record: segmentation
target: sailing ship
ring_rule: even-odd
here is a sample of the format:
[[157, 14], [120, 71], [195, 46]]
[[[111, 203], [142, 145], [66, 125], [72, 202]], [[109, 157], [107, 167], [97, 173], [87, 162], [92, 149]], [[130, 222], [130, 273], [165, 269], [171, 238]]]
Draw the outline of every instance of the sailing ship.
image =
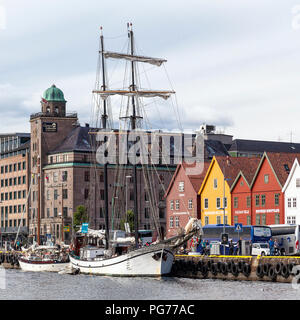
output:
[[62, 248], [55, 246], [49, 246], [45, 245], [37, 246], [33, 245], [33, 246], [27, 249], [28, 250], [23, 250], [23, 254], [18, 259], [20, 266], [23, 271], [39, 272], [43, 271], [52, 272], [58, 272], [64, 269], [69, 266], [70, 266], [70, 262], [68, 254], [66, 248]]
[[[134, 212], [134, 235], [133, 240], [126, 240], [126, 233], [121, 236], [119, 231], [114, 230], [110, 231], [109, 221], [108, 202], [108, 180], [107, 163], [103, 163], [104, 189], [105, 233], [103, 237], [103, 250], [97, 250], [89, 246], [83, 247], [79, 250], [75, 250], [78, 254], [70, 254], [70, 260], [73, 267], [79, 269], [81, 273], [116, 276], [160, 276], [170, 274], [174, 258], [174, 250], [179, 245], [194, 235], [199, 229], [199, 225], [193, 220], [190, 221], [187, 232], [170, 240], [161, 240], [148, 246], [141, 247], [139, 242], [138, 225], [137, 165], [133, 163], [132, 167]], [[149, 63], [156, 66], [160, 66], [167, 60], [138, 55], [135, 54], [134, 37], [131, 23], [128, 24], [129, 52], [125, 53], [110, 52], [104, 50], [104, 39], [101, 27], [99, 58], [102, 69], [98, 71], [102, 76], [102, 85], [93, 90], [93, 93], [101, 98], [101, 127], [99, 131], [105, 132], [109, 132], [108, 123], [109, 114], [108, 105], [108, 98], [115, 95], [128, 96], [127, 112], [125, 116], [120, 116], [120, 119], [126, 120], [129, 126], [125, 131], [125, 135], [130, 130], [142, 129], [141, 124], [142, 117], [138, 108], [140, 98], [157, 97], [167, 99], [176, 92], [161, 90], [157, 91], [140, 89], [137, 84], [136, 63]], [[125, 59], [130, 65], [130, 74], [131, 82], [128, 89], [116, 90], [112, 90], [107, 87], [105, 64], [106, 59]], [[132, 114], [127, 114], [130, 108]], [[171, 245], [171, 240], [175, 242]], [[117, 231], [120, 234], [116, 236]]]

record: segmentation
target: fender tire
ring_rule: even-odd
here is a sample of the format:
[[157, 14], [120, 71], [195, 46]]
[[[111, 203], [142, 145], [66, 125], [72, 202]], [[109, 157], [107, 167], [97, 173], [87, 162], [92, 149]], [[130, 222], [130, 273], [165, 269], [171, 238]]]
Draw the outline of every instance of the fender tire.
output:
[[269, 268], [268, 272], [268, 276], [272, 281], [276, 281], [277, 275], [276, 270], [275, 272], [275, 268], [272, 264]]
[[216, 263], [213, 263], [211, 266], [211, 272], [215, 277], [218, 273], [218, 268]]
[[263, 266], [263, 271], [264, 275], [268, 275], [270, 264], [268, 263], [264, 263]]
[[289, 274], [289, 269], [287, 264], [283, 264], [281, 272], [282, 277], [287, 278], [289, 277], [290, 273]]
[[239, 274], [238, 267], [236, 263], [235, 262], [232, 266], [231, 274], [232, 273], [236, 278]]
[[221, 267], [221, 271], [223, 275], [227, 275], [228, 273], [228, 265], [225, 261], [224, 263], [222, 263]]
[[261, 279], [264, 277], [263, 266], [262, 264], [259, 264], [256, 269], [256, 275]]
[[245, 263], [243, 267], [243, 274], [247, 277], [250, 275], [251, 271], [251, 266], [247, 263]]
[[276, 274], [280, 274], [282, 269], [282, 263], [277, 263], [275, 266], [275, 270]]

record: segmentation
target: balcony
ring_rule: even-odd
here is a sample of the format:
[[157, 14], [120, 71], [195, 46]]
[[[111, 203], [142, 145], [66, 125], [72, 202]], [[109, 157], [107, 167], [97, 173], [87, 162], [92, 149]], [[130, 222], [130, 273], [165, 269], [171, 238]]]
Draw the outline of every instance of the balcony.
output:
[[[14, 234], [18, 232], [18, 227], [4, 227], [0, 228], [1, 235], [2, 234]], [[20, 227], [20, 234], [27, 234], [28, 232], [28, 227]]]

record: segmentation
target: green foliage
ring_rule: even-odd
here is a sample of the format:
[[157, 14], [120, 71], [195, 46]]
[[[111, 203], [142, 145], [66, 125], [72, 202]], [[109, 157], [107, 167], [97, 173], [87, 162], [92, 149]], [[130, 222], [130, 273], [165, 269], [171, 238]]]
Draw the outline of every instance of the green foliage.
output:
[[73, 215], [73, 224], [75, 231], [78, 231], [79, 228], [75, 226], [82, 225], [80, 224], [88, 222], [88, 217], [86, 207], [82, 205], [80, 205], [76, 207], [76, 210]]
[[134, 212], [132, 210], [128, 210], [125, 218], [120, 220], [120, 229], [125, 231], [125, 223], [128, 222], [130, 227], [130, 231], [133, 232], [134, 230]]

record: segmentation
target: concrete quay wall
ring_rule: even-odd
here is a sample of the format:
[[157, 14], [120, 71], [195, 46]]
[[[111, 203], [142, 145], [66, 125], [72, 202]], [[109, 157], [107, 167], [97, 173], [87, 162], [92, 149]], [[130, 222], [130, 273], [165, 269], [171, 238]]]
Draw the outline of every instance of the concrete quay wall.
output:
[[271, 281], [276, 282], [291, 283], [293, 279], [299, 283], [298, 278], [300, 279], [300, 257], [286, 256], [281, 257], [269, 256], [258, 257], [248, 256], [206, 256], [176, 255], [171, 272], [171, 276], [177, 277], [196, 278], [203, 279], [207, 278], [212, 279], [256, 281]]

